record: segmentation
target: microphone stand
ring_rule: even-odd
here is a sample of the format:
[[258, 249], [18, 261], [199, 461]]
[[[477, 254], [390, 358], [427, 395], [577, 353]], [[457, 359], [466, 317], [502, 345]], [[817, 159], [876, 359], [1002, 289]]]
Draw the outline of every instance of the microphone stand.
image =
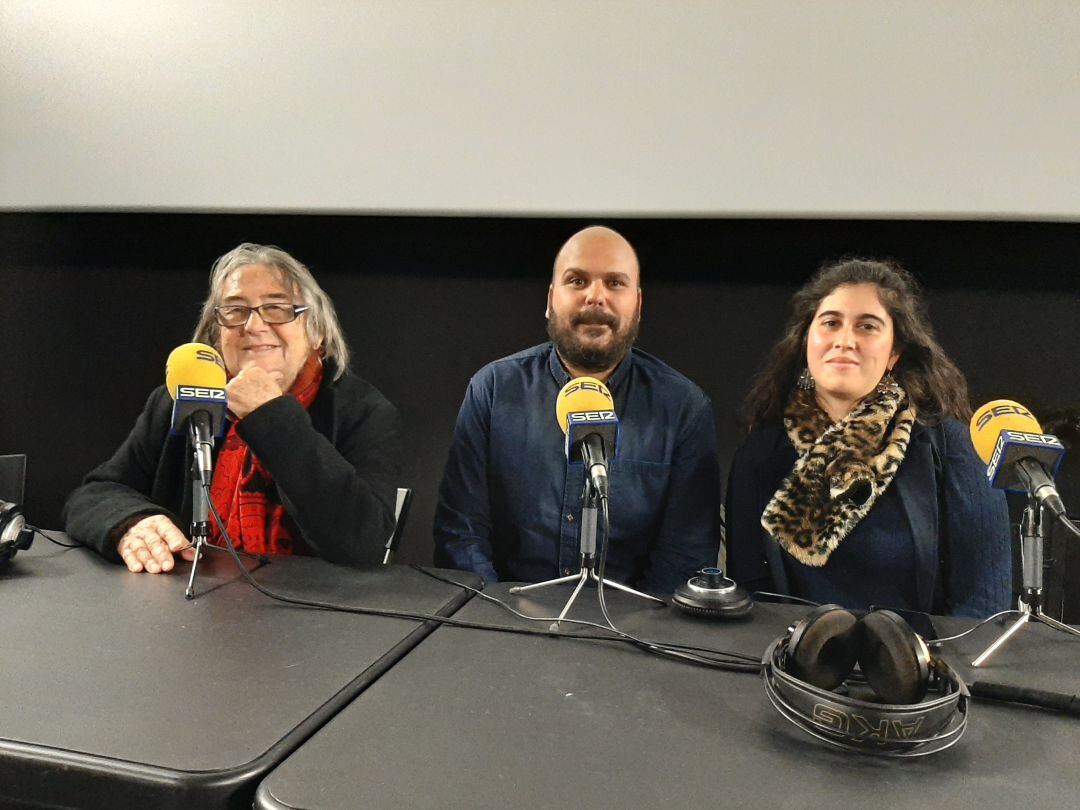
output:
[[197, 443], [193, 447], [194, 457], [191, 470], [192, 494], [192, 521], [190, 525], [191, 542], [196, 551], [191, 565], [188, 584], [185, 593], [185, 598], [189, 600], [194, 597], [194, 584], [197, 566], [204, 546], [209, 545], [208, 503], [205, 489], [203, 488], [199, 460], [199, 449]]
[[[210, 453], [214, 441], [207, 435], [201, 435], [193, 419], [189, 424], [189, 437], [193, 454], [190, 479], [192, 483], [192, 521], [190, 525], [191, 542], [196, 552], [191, 565], [188, 584], [185, 593], [185, 599], [190, 600], [194, 598], [194, 585], [198, 563], [204, 547], [227, 551], [226, 547], [211, 543], [209, 539], [209, 506], [207, 491], [211, 477], [210, 471], [212, 464]], [[236, 548], [237, 554], [256, 560], [261, 564], [269, 564], [269, 558], [265, 555], [258, 555]]]
[[1080, 637], [1080, 631], [1045, 614], [1042, 609], [1043, 569], [1043, 547], [1045, 526], [1049, 524], [1052, 512], [1037, 501], [1034, 495], [1029, 495], [1029, 500], [1024, 512], [1020, 527], [1023, 585], [1018, 604], [1019, 618], [997, 639], [970, 664], [977, 668], [985, 662], [1029, 621], [1040, 622], [1056, 630]]
[[[586, 475], [582, 499], [582, 514], [579, 537], [580, 553], [580, 569], [578, 573], [530, 585], [510, 587], [509, 593], [516, 594], [576, 581], [577, 584], [557, 619], [550, 626], [549, 630], [556, 631], [584, 586], [588, 581], [601, 582], [597, 571], [596, 538], [597, 516], [600, 500], [600, 496], [593, 486], [590, 477]], [[664, 605], [664, 601], [604, 577], [603, 585]]]

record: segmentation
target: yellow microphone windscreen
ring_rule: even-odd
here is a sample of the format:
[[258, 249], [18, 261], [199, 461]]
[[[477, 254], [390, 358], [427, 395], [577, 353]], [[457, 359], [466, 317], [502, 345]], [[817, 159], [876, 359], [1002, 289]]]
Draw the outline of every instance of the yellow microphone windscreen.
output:
[[603, 383], [593, 377], [581, 377], [570, 380], [559, 393], [556, 404], [556, 415], [560, 429], [565, 433], [567, 429], [568, 413], [588, 411], [613, 411], [614, 405], [610, 392]]
[[226, 374], [224, 364], [218, 352], [210, 346], [200, 343], [188, 343], [178, 347], [171, 352], [166, 362], [166, 385], [170, 395], [175, 401], [178, 385], [188, 385], [209, 388], [224, 388], [226, 384]]
[[989, 463], [1001, 431], [1010, 430], [1038, 434], [1042, 434], [1042, 428], [1033, 415], [1022, 404], [1009, 400], [995, 400], [984, 405], [975, 411], [970, 423], [970, 434], [974, 448], [984, 463]]

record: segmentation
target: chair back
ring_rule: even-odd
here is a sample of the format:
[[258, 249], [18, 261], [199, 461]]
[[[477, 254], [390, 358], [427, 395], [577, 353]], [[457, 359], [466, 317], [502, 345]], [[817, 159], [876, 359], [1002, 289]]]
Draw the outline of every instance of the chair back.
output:
[[395, 516], [395, 527], [385, 546], [385, 551], [383, 564], [390, 564], [402, 536], [413, 494], [412, 488], [398, 488], [396, 493]]
[[0, 455], [0, 501], [5, 501], [19, 506], [24, 503], [27, 460], [27, 455]]

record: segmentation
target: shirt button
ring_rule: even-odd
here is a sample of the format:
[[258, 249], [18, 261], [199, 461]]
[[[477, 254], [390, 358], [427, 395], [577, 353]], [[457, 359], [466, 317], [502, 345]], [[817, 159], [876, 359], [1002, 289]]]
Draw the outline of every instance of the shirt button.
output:
[[562, 574], [565, 576], [570, 576], [573, 572], [571, 568], [567, 567], [562, 569]]
[[574, 522], [574, 518], [573, 514], [569, 514], [565, 517], [569, 523], [573, 523]]

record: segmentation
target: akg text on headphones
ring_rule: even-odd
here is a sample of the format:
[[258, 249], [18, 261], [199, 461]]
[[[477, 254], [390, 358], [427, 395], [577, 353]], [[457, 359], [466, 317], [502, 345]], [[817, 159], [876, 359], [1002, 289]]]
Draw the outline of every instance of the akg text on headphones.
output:
[[18, 550], [27, 550], [31, 545], [34, 531], [27, 525], [20, 506], [0, 500], [0, 566], [12, 558]]
[[[785, 718], [820, 740], [845, 749], [888, 756], [920, 756], [940, 751], [958, 742], [966, 727], [970, 696], [966, 686], [943, 660], [932, 657], [924, 640], [899, 615], [887, 610], [872, 611], [860, 617], [835, 605], [823, 605], [806, 616], [770, 645], [762, 660], [762, 677], [769, 700]], [[857, 664], [874, 695], [862, 697], [846, 696], [833, 691], [848, 679]], [[926, 699], [931, 688], [938, 694]]]

